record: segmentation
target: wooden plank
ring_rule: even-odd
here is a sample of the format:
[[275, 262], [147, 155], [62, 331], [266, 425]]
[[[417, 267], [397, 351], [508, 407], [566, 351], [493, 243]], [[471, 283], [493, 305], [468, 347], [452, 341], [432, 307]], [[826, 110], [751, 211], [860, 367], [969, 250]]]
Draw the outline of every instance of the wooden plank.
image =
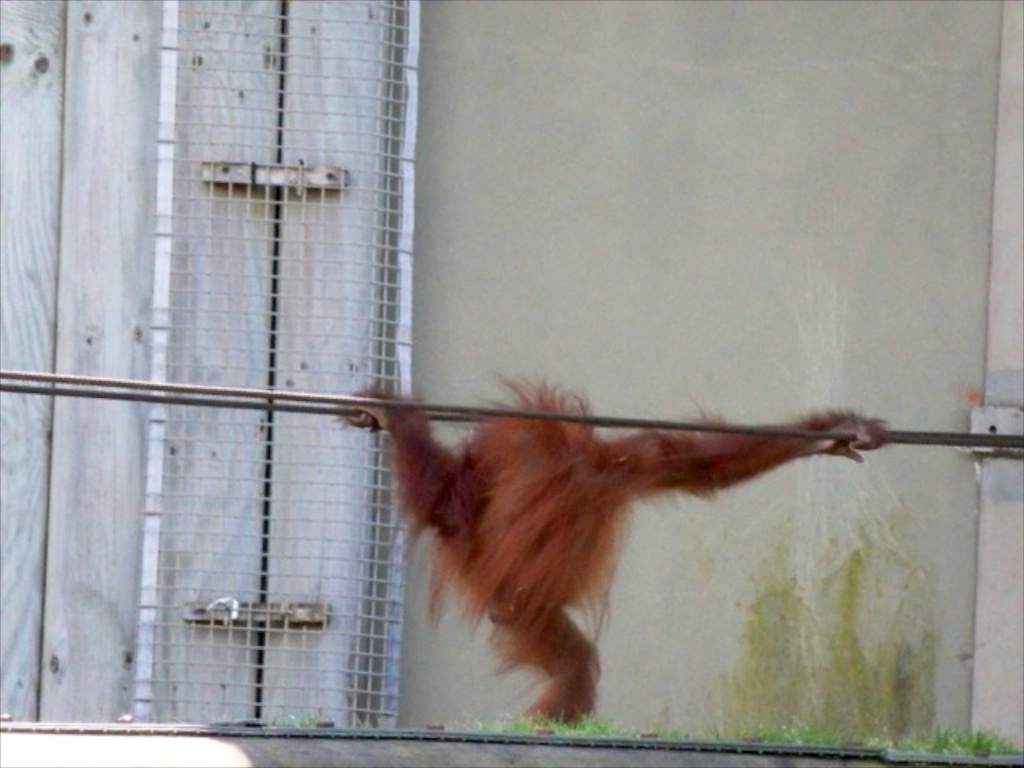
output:
[[[402, 731], [361, 738], [357, 731], [294, 735], [185, 733], [174, 735], [159, 733], [144, 735], [119, 729], [115, 732], [59, 733], [18, 731], [4, 734], [4, 745], [12, 763], [27, 768], [65, 766], [80, 768], [105, 768], [111, 765], [151, 768], [169, 765], [200, 765], [218, 768], [248, 768], [270, 766], [277, 768], [361, 768], [365, 766], [441, 766], [477, 768], [565, 766], [583, 768], [737, 768], [877, 768], [905, 761], [922, 768], [956, 765], [957, 756], [920, 754], [898, 755], [895, 761], [881, 748], [859, 748], [678, 742], [602, 738], [544, 737], [503, 738], [493, 734], [437, 734]], [[978, 766], [1012, 765], [1012, 757], [997, 756], [990, 758], [968, 758], [962, 763]]]
[[[0, 60], [0, 224], [0, 367], [38, 371], [52, 371], [55, 338], [57, 239], [59, 221], [64, 18], [63, 4], [16, 1], [0, 3], [3, 52]], [[0, 600], [5, 618], [0, 624], [0, 711], [25, 719], [37, 718], [49, 454], [49, 433], [52, 410], [51, 399], [4, 392], [0, 396], [0, 432], [3, 436], [0, 474]]]
[[[212, 186], [202, 180], [203, 162], [273, 163], [276, 159], [278, 86], [278, 5], [277, 1], [182, 3], [175, 164], [174, 236], [167, 379], [180, 382], [266, 387], [269, 350], [273, 198], [268, 189]], [[167, 426], [159, 571], [160, 596], [152, 718], [163, 721], [207, 721], [253, 717], [255, 706], [259, 634], [247, 629], [190, 627], [183, 622], [186, 604], [228, 597], [245, 603], [259, 600], [263, 548], [264, 473], [268, 435], [263, 413], [210, 409], [170, 409]]]
[[[148, 328], [152, 274], [152, 155], [156, 137], [159, 4], [73, 2], [68, 4], [66, 89], [56, 359], [56, 371], [79, 374], [147, 378], [149, 357]], [[133, 404], [60, 399], [55, 403], [44, 626], [40, 718], [54, 720], [110, 720], [128, 710], [131, 686], [138, 571], [139, 514], [143, 500], [146, 406]]]
[[[981, 457], [978, 477], [980, 492], [971, 721], [972, 729], [992, 731], [1018, 744], [1024, 742], [1024, 632], [1024, 514], [1024, 466], [1019, 459]], [[1020, 96], [1024, 86], [1024, 4], [1004, 2], [994, 186], [985, 389], [986, 403], [1003, 406], [1007, 415], [1024, 405], [1024, 291], [1024, 190], [1020, 187], [1024, 168], [1024, 105]]]
[[[56, 371], [147, 379], [149, 366], [148, 324], [152, 281], [152, 158], [157, 126], [157, 76], [160, 5], [141, 3], [70, 2], [67, 9], [67, 69], [56, 354]], [[145, 405], [60, 399], [55, 403], [44, 626], [40, 718], [52, 720], [110, 720], [129, 710], [138, 578], [139, 515], [143, 500], [146, 411]]]
[[[284, 388], [328, 392], [352, 392], [366, 385], [374, 371], [378, 295], [374, 280], [380, 234], [382, 193], [385, 187], [381, 164], [384, 57], [384, 11], [377, 2], [329, 3], [298, 1], [289, 3], [289, 33], [282, 161], [288, 164], [341, 165], [349, 171], [350, 187], [340, 193], [310, 190], [303, 196], [289, 195], [282, 213], [277, 370], [278, 384]], [[375, 473], [372, 436], [326, 421], [290, 414], [276, 415], [269, 576], [272, 600], [328, 601], [332, 611], [328, 631], [285, 630], [269, 633], [266, 657], [264, 719], [285, 722], [314, 713], [348, 724], [355, 708], [365, 707], [371, 660], [358, 635], [367, 631], [364, 597], [372, 570], [376, 550], [371, 522]]]

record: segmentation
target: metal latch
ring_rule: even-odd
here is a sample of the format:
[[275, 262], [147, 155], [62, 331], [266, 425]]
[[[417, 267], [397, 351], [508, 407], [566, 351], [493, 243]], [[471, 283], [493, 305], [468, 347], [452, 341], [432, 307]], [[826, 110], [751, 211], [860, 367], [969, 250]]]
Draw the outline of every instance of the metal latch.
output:
[[202, 180], [207, 183], [249, 187], [256, 186], [288, 188], [303, 196], [307, 190], [341, 190], [349, 186], [350, 180], [348, 171], [340, 166], [316, 166], [265, 164], [233, 162], [203, 162], [202, 167]]
[[[971, 413], [971, 434], [982, 434], [1016, 436], [1024, 435], [1024, 409], [1016, 406], [987, 405], [975, 407]], [[1024, 451], [1014, 448], [974, 447], [971, 452], [987, 456], [1020, 457], [1024, 456]]]
[[310, 628], [323, 629], [327, 627], [329, 612], [329, 604], [321, 604], [282, 602], [278, 603], [245, 603], [231, 597], [222, 597], [208, 603], [190, 603], [185, 606], [184, 619], [186, 623], [211, 626], [224, 626], [270, 628]]

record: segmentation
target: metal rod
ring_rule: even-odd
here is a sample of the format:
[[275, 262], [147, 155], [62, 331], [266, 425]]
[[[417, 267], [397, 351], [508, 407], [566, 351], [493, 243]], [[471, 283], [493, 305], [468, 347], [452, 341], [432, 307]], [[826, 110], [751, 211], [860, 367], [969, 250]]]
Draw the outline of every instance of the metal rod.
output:
[[[787, 438], [850, 440], [851, 434], [815, 431], [779, 426], [740, 425], [596, 416], [590, 414], [519, 410], [506, 408], [441, 405], [357, 396], [217, 386], [167, 383], [125, 379], [16, 371], [0, 369], [0, 390], [34, 395], [74, 397], [160, 403], [174, 405], [304, 413], [334, 416], [353, 415], [367, 407], [421, 409], [437, 421], [468, 422], [491, 418], [509, 418], [584, 423], [596, 427], [653, 429], [757, 435]], [[1024, 436], [915, 431], [891, 431], [892, 443], [914, 445], [934, 445], [1005, 450], [1024, 450]], [[8, 384], [3, 379], [25, 382], [38, 382], [63, 386], [44, 386], [40, 384]], [[134, 389], [142, 392], [108, 391]]]

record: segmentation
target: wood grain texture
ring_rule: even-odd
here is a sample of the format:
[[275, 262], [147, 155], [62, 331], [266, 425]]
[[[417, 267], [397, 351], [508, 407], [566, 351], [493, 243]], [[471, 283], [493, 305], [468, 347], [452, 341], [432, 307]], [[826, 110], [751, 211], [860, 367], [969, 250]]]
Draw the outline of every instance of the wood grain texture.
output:
[[[64, 4], [17, 1], [0, 3], [0, 27], [10, 58], [0, 64], [0, 249], [0, 365], [5, 368], [40, 371], [52, 371], [54, 347], [57, 240], [60, 195]], [[51, 399], [5, 392], [0, 397], [0, 586], [5, 620], [0, 623], [0, 711], [29, 720], [37, 715], [49, 456]]]
[[[983, 458], [979, 469], [980, 501], [971, 719], [972, 728], [993, 731], [1018, 744], [1024, 742], [1024, 698], [1021, 681], [1024, 677], [1024, 541], [1024, 519], [1021, 512], [1024, 499], [1024, 467], [1018, 459]], [[1021, 96], [1024, 83], [1024, 3], [1004, 2], [994, 188], [985, 389], [986, 403], [1024, 406], [1024, 289], [1024, 191], [1020, 182], [1024, 171], [1024, 109]]]
[[[157, 3], [70, 2], [67, 7], [67, 73], [64, 134], [64, 156], [57, 308], [56, 371], [147, 379], [149, 374], [149, 323], [152, 285], [153, 217], [161, 6]], [[111, 720], [129, 710], [138, 588], [139, 529], [144, 491], [146, 406], [112, 401], [99, 403], [65, 398], [55, 402], [44, 625], [40, 717], [46, 720]]]

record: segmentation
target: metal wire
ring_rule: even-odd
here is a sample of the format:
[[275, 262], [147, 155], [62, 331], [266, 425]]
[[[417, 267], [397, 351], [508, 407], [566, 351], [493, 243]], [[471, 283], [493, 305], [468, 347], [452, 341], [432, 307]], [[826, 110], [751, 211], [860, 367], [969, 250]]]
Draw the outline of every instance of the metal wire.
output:
[[[744, 425], [615, 417], [502, 408], [431, 404], [349, 395], [332, 395], [304, 392], [168, 383], [125, 379], [5, 370], [0, 370], [0, 391], [19, 392], [28, 394], [153, 402], [175, 405], [290, 412], [335, 416], [352, 415], [367, 407], [406, 409], [420, 409], [438, 421], [466, 422], [492, 418], [508, 418], [571, 422], [609, 428], [633, 428], [758, 435], [787, 438], [825, 439], [847, 441], [853, 439], [849, 433], [816, 431], [780, 426]], [[928, 445], [1017, 451], [1024, 450], [1024, 436], [903, 430], [890, 432], [893, 444]], [[4, 379], [66, 386], [47, 386], [3, 383]], [[139, 392], [107, 391], [98, 388], [122, 390], [133, 389]]]
[[[250, 387], [356, 391], [368, 381], [385, 382], [401, 392], [408, 375], [416, 84], [418, 0], [375, 0], [365, 3], [291, 3], [281, 0], [217, 3], [165, 0], [162, 30], [152, 307], [146, 342], [152, 380], [219, 383]], [[253, 718], [284, 722], [314, 714], [347, 725], [392, 726], [397, 719], [403, 585], [403, 532], [388, 480], [388, 457], [379, 436], [355, 430], [320, 429], [321, 423], [287, 411], [327, 405], [197, 393], [182, 407], [168, 407], [184, 393], [137, 388], [135, 383], [117, 389], [60, 384], [61, 395], [152, 401], [138, 416], [147, 428], [139, 598], [132, 707], [135, 720], [203, 721]], [[321, 628], [270, 625], [251, 610], [238, 621], [216, 628], [187, 621], [187, 606], [223, 598], [256, 607], [285, 602], [329, 606], [329, 619]]]

